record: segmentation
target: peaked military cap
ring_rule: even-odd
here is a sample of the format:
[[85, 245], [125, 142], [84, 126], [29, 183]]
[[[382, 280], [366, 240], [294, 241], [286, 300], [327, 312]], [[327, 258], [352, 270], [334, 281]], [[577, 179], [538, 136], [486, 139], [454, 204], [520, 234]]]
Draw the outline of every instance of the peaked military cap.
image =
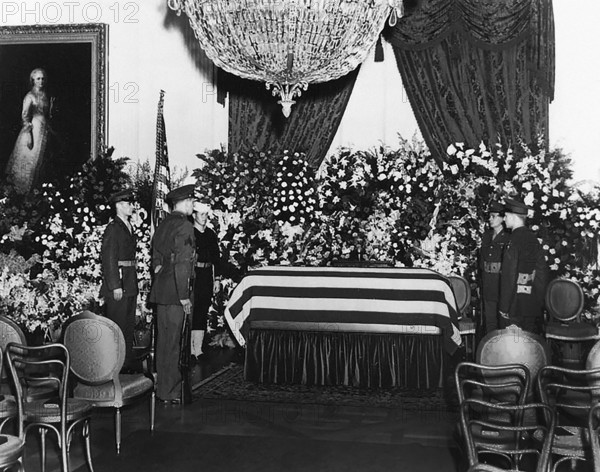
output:
[[115, 204], [122, 201], [132, 202], [135, 201], [135, 198], [133, 190], [129, 189], [124, 189], [126, 190], [121, 190], [112, 194], [111, 195], [109, 199], [110, 203]]
[[504, 211], [508, 213], [512, 213], [525, 216], [528, 214], [529, 209], [527, 205], [520, 201], [512, 198], [507, 198], [505, 202], [505, 206]]
[[504, 205], [497, 201], [492, 201], [489, 206], [488, 209], [488, 213], [504, 213], [505, 209]]
[[194, 198], [195, 184], [190, 184], [178, 188], [171, 191], [165, 196], [167, 200], [173, 203], [190, 198]]

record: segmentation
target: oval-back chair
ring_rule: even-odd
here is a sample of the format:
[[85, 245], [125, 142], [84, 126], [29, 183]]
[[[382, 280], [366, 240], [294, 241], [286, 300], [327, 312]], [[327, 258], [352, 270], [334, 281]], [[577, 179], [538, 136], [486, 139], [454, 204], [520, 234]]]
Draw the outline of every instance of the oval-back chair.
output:
[[72, 391], [75, 398], [88, 400], [96, 407], [115, 408], [116, 448], [119, 454], [121, 442], [121, 408], [145, 396], [150, 394], [150, 430], [154, 430], [155, 400], [154, 378], [148, 373], [140, 374], [120, 374], [125, 358], [125, 342], [123, 334], [117, 324], [108, 318], [86, 311], [68, 319], [62, 330], [63, 342], [68, 349], [71, 357], [71, 370], [79, 382]]
[[535, 379], [539, 370], [550, 363], [550, 350], [545, 340], [540, 336], [521, 329], [517, 327], [509, 327], [509, 328], [491, 331], [480, 341], [477, 351], [476, 358], [478, 363], [485, 365], [495, 366], [509, 364], [524, 364], [530, 371], [531, 379]]
[[467, 359], [473, 359], [475, 347], [476, 324], [473, 319], [467, 316], [468, 310], [471, 304], [471, 290], [469, 282], [463, 277], [456, 275], [452, 275], [447, 277], [452, 289], [456, 302], [459, 319], [459, 331], [464, 340], [465, 346], [465, 354]]
[[[6, 356], [0, 370], [0, 397], [2, 398], [0, 410], [0, 433], [9, 421], [17, 417], [17, 407], [14, 396], [14, 387], [9, 376], [9, 371]], [[26, 339], [24, 334], [20, 327], [14, 321], [9, 318], [4, 316], [0, 316], [0, 351], [5, 352], [9, 343], [26, 344]], [[42, 396], [48, 392], [43, 391]], [[30, 388], [30, 395], [32, 390]]]
[[[17, 344], [26, 345], [27, 343], [24, 333], [18, 325], [11, 319], [5, 316], [0, 316], [0, 350], [5, 351], [8, 344], [12, 342]], [[1, 381], [0, 388], [0, 393], [12, 393], [7, 382], [8, 373], [8, 369], [2, 369], [2, 372], [0, 376]]]
[[587, 355], [584, 343], [600, 339], [600, 333], [597, 327], [590, 323], [582, 322], [580, 318], [584, 305], [584, 292], [577, 282], [567, 279], [559, 278], [551, 281], [546, 290], [545, 303], [549, 318], [545, 328], [546, 338], [556, 344], [560, 356], [556, 363], [568, 368], [581, 368]]
[[468, 281], [463, 277], [455, 275], [450, 275], [452, 276], [448, 276], [457, 305], [459, 316], [464, 316], [469, 308], [471, 301], [471, 289]]

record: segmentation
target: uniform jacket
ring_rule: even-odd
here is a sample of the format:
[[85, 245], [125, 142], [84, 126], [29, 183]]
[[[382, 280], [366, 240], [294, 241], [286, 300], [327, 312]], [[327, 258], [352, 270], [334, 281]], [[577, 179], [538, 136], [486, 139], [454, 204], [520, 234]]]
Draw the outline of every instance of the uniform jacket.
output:
[[502, 265], [503, 253], [510, 236], [505, 230], [501, 230], [494, 239], [493, 234], [493, 230], [490, 229], [483, 234], [480, 252], [480, 268], [482, 287], [482, 295], [484, 300], [493, 301], [498, 301], [500, 286], [500, 276]]
[[[134, 235], [130, 232], [122, 218], [116, 217], [109, 222], [104, 232], [101, 249], [101, 257], [102, 273], [103, 279], [100, 294], [105, 297], [112, 296], [113, 290], [123, 288], [123, 297], [129, 297], [137, 295], [138, 291], [138, 285], [136, 268], [135, 263], [132, 265], [136, 258], [136, 240]], [[128, 261], [128, 266], [119, 265], [119, 261], [123, 262]]]
[[[517, 306], [516, 298], [521, 297], [534, 304], [536, 308], [542, 308], [549, 272], [543, 250], [535, 234], [528, 227], [522, 226], [512, 231], [509, 241], [505, 249], [502, 265], [500, 296], [498, 307], [499, 311], [505, 312], [511, 315], [528, 315], [525, 313], [514, 313]], [[525, 309], [526, 305], [520, 304]]]
[[217, 237], [214, 231], [210, 228], [206, 227], [202, 234], [198, 229], [194, 228], [196, 248], [196, 258], [197, 262], [209, 262], [213, 264], [214, 270], [214, 275], [216, 276], [220, 275], [220, 251]]
[[191, 299], [191, 283], [193, 279], [195, 258], [195, 249], [194, 228], [187, 216], [179, 212], [174, 211], [161, 222], [154, 236], [152, 246], [152, 271], [154, 278], [150, 294], [150, 302], [165, 305], [181, 305], [180, 300]]

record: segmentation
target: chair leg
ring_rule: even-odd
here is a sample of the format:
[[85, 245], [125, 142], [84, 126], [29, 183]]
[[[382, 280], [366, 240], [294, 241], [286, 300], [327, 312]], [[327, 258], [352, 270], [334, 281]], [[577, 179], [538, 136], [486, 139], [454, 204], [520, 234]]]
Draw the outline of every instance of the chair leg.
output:
[[67, 434], [67, 439], [66, 443], [67, 453], [68, 455], [70, 453], [70, 449], [72, 438], [72, 430], [69, 429], [68, 433]]
[[65, 430], [63, 430], [59, 439], [59, 445], [61, 454], [62, 470], [64, 472], [69, 472], [69, 455], [68, 451], [69, 445], [68, 446], [69, 438]]
[[120, 454], [121, 438], [121, 415], [120, 408], [116, 408], [115, 418], [116, 440], [116, 446], [117, 454]]
[[152, 433], [154, 431], [155, 419], [155, 408], [156, 400], [155, 402], [156, 396], [154, 391], [153, 391], [151, 396], [150, 405], [150, 429]]
[[46, 428], [40, 426], [39, 431], [40, 435], [41, 453], [41, 472], [45, 472], [46, 458], [46, 440], [45, 442], [47, 432]]
[[86, 461], [90, 472], [94, 472], [92, 462], [91, 451], [90, 428], [90, 423], [89, 419], [83, 423], [83, 427], [82, 432], [85, 442]]

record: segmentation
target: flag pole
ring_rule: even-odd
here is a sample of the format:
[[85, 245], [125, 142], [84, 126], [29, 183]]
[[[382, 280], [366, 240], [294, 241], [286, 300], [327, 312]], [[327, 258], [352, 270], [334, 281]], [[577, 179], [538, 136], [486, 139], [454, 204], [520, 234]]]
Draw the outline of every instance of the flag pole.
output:
[[[166, 196], [170, 189], [170, 174], [164, 117], [163, 113], [164, 95], [164, 90], [161, 90], [158, 104], [156, 128], [156, 158], [152, 194], [151, 221], [151, 239], [159, 224], [168, 212], [168, 206], [166, 203]], [[151, 346], [152, 358], [154, 362], [156, 359], [155, 352], [156, 346], [156, 312], [154, 311]]]

